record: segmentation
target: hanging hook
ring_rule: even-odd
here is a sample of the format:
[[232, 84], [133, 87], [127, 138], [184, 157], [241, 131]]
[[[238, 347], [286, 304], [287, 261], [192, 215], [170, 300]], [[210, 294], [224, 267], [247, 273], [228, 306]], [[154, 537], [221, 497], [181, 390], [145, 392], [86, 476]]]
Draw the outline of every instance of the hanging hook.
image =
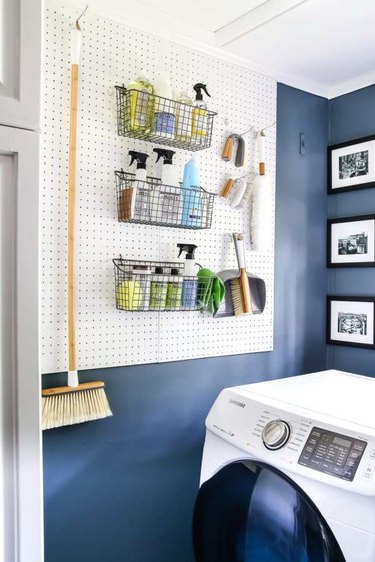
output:
[[262, 136], [266, 136], [265, 130], [266, 132], [266, 130], [271, 128], [275, 126], [276, 125], [276, 121], [272, 122], [274, 123], [268, 125], [265, 127], [261, 129], [260, 128], [259, 134]]
[[252, 127], [243, 133], [241, 133], [241, 136], [243, 136], [247, 134], [253, 130], [254, 128], [254, 126], [250, 126]]
[[85, 8], [76, 20], [76, 28], [78, 31], [82, 31], [81, 30], [79, 23], [79, 20], [83, 17], [87, 10], [89, 6], [89, 4], [87, 4]]

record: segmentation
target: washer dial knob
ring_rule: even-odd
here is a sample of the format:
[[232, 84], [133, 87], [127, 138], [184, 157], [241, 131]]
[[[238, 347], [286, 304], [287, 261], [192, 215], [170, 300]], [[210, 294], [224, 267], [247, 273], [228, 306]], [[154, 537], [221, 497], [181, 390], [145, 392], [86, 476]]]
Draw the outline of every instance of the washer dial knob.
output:
[[291, 428], [288, 422], [278, 419], [280, 420], [274, 420], [268, 423], [264, 428], [262, 434], [262, 439], [264, 444], [267, 449], [272, 450], [276, 450], [280, 449], [286, 445], [288, 441], [291, 434]]

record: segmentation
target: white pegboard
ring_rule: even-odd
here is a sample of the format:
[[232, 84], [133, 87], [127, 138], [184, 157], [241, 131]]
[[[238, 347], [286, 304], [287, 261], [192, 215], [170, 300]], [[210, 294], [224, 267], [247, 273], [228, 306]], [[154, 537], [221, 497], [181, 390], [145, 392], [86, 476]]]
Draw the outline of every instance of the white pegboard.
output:
[[[160, 175], [159, 168], [155, 167], [152, 143], [118, 137], [116, 127], [115, 84], [127, 84], [142, 69], [153, 83], [161, 69], [169, 70], [173, 87], [192, 92], [192, 85], [199, 81], [207, 83], [211, 96], [208, 107], [219, 112], [214, 124], [212, 148], [199, 152], [202, 184], [208, 191], [219, 192], [226, 179], [239, 173], [233, 165], [222, 161], [220, 155], [227, 133], [242, 132], [253, 126], [257, 130], [276, 121], [276, 84], [274, 80], [214, 57], [87, 13], [84, 18], [80, 78], [79, 111], [79, 168], [77, 188], [77, 336], [79, 369], [86, 369], [273, 350], [273, 253], [261, 254], [250, 252], [249, 237], [249, 210], [232, 209], [218, 197], [215, 202], [212, 230], [197, 231], [121, 223], [117, 222], [114, 171], [121, 168], [128, 169], [127, 150], [136, 149], [150, 154], [149, 175]], [[45, 45], [44, 115], [42, 141], [41, 245], [42, 249], [41, 291], [41, 356], [43, 373], [64, 371], [67, 367], [66, 260], [68, 140], [70, 60], [69, 37], [70, 25], [78, 14], [70, 8], [46, 8]], [[244, 231], [247, 243], [247, 270], [266, 279], [267, 305], [262, 315], [215, 319], [195, 313], [128, 313], [115, 309], [112, 258], [122, 254], [124, 258], [176, 261], [178, 242], [194, 242], [198, 247], [196, 258], [199, 263], [215, 271], [236, 267], [235, 253], [230, 233]], [[266, 147], [267, 170], [275, 184], [275, 127], [268, 131]], [[192, 153], [176, 149], [175, 163], [181, 169]], [[249, 135], [249, 169], [254, 170], [254, 137]]]

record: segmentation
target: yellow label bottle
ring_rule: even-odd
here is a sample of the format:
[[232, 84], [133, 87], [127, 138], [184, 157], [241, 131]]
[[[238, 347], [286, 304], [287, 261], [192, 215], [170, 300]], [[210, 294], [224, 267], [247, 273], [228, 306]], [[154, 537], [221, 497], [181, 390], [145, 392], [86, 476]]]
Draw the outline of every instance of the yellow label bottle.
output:
[[130, 82], [126, 89], [131, 92], [126, 96], [125, 109], [125, 130], [148, 134], [151, 130], [154, 111], [154, 88], [144, 75], [140, 75], [137, 79]]
[[194, 108], [192, 111], [192, 139], [193, 143], [198, 144], [204, 144], [205, 138], [207, 136], [208, 124], [208, 120], [207, 105], [203, 99], [202, 90], [210, 97], [211, 97], [207, 90], [206, 85], [202, 83], [198, 83], [193, 86], [196, 93], [196, 97], [194, 103]]

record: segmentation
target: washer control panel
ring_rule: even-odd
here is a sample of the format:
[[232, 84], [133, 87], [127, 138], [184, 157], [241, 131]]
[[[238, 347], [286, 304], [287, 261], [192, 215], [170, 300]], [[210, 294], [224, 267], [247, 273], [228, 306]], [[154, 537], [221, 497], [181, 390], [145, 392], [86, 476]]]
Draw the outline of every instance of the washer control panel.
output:
[[349, 481], [353, 480], [366, 447], [367, 443], [364, 441], [336, 433], [317, 427], [313, 427], [299, 458], [298, 464]]

